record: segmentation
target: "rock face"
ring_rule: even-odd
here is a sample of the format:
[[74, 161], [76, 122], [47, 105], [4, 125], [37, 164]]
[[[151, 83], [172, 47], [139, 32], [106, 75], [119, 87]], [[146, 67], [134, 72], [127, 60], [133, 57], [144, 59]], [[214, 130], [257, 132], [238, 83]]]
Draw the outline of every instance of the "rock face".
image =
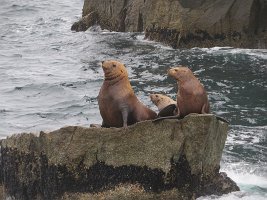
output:
[[72, 30], [83, 31], [95, 24], [99, 24], [102, 28], [114, 31], [138, 32], [145, 31], [146, 38], [162, 42], [175, 48], [227, 46], [246, 48], [267, 48], [267, 0], [173, 0], [112, 0], [108, 1], [104, 0], [84, 0], [83, 15], [83, 19], [73, 25]]
[[203, 195], [215, 194], [219, 195], [239, 190], [236, 184], [224, 173], [219, 173], [220, 162], [227, 134], [228, 124], [210, 115], [190, 115], [179, 121], [174, 119], [164, 120], [158, 122], [146, 121], [131, 126], [127, 129], [121, 128], [100, 128], [66, 127], [50, 133], [41, 132], [39, 136], [28, 134], [15, 135], [1, 141], [0, 170], [0, 180], [5, 192], [3, 195], [12, 197], [17, 200], [22, 199], [98, 199], [104, 196], [110, 199], [160, 199], [191, 199]]

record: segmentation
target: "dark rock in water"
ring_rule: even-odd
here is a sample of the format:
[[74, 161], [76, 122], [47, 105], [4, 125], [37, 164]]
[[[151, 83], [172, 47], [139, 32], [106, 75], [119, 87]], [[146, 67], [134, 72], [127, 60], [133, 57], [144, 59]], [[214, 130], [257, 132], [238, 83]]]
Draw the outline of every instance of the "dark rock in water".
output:
[[97, 23], [97, 16], [95, 12], [92, 12], [86, 15], [87, 16], [82, 17], [82, 19], [77, 22], [76, 22], [72, 25], [71, 30], [76, 31], [85, 31], [89, 28]]
[[228, 130], [228, 124], [219, 120], [213, 115], [189, 115], [181, 120], [163, 120], [157, 123], [150, 121], [141, 122], [126, 128], [99, 128], [67, 127], [48, 133], [41, 132], [39, 136], [28, 134], [15, 135], [1, 141], [0, 170], [0, 180], [5, 193], [0, 195], [12, 197], [16, 199], [97, 199], [102, 198], [117, 199], [191, 199], [203, 195], [215, 194], [220, 195], [239, 190], [236, 184], [224, 173], [219, 173], [220, 162]]
[[[175, 48], [207, 47], [220, 46], [227, 46], [247, 48], [267, 48], [267, 0], [261, 0], [179, 0], [175, 1], [165, 0], [118, 0], [114, 1], [98, 0], [84, 0], [83, 17], [87, 16], [90, 13], [94, 12], [96, 17], [93, 21], [95, 24], [99, 24], [102, 28], [114, 31], [139, 32], [145, 31], [146, 38], [162, 42]], [[91, 17], [88, 22], [84, 17], [76, 27], [82, 26], [86, 28], [77, 28], [74, 30], [84, 30], [89, 27], [83, 24], [91, 24]]]

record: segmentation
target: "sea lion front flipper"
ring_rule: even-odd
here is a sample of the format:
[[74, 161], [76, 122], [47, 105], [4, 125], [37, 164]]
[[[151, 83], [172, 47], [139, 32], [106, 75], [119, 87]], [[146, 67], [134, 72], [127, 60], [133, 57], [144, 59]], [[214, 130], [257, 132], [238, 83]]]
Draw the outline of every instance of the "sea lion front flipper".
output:
[[101, 128], [103, 126], [100, 124], [90, 124], [90, 127], [93, 128]]
[[216, 117], [217, 120], [222, 121], [229, 124], [229, 123], [230, 122], [225, 119], [221, 117], [217, 116]]
[[156, 122], [160, 121], [164, 119], [182, 119], [182, 117], [180, 117], [180, 113], [179, 109], [176, 104], [171, 104], [167, 106], [161, 110], [158, 114], [158, 118], [157, 118], [151, 122]]
[[110, 128], [110, 126], [106, 125], [104, 121], [102, 121], [102, 126], [100, 127], [106, 128]]
[[123, 124], [123, 128], [127, 128], [127, 125], [128, 121], [127, 123], [128, 119], [128, 109], [126, 108], [122, 108], [122, 112], [121, 110], [122, 114]]
[[[201, 114], [208, 114], [209, 110], [209, 105], [205, 104], [204, 104], [201, 109]], [[207, 113], [207, 111], [208, 111], [208, 112]]]
[[160, 111], [158, 114], [158, 117], [162, 117], [173, 116], [176, 111], [177, 107], [176, 104], [171, 104], [167, 106], [161, 110]]
[[176, 115], [174, 116], [170, 116], [155, 118], [157, 119], [152, 120], [152, 122], [156, 122], [166, 119], [178, 119], [179, 120], [183, 118], [183, 117], [178, 116], [180, 115]]

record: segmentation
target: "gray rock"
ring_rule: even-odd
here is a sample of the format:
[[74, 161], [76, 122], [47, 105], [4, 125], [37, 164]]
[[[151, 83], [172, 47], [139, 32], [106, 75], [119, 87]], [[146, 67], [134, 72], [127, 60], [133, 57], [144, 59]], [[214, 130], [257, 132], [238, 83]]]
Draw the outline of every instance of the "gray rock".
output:
[[[267, 0], [175, 0], [113, 0], [109, 1], [103, 0], [84, 0], [83, 17], [95, 11], [98, 20], [94, 20], [95, 24], [99, 24], [102, 28], [114, 31], [138, 32], [145, 31], [146, 38], [162, 42], [175, 48], [226, 46], [249, 48], [267, 48]], [[80, 24], [84, 24], [83, 19]], [[75, 29], [78, 30], [85, 30], [83, 29]]]
[[127, 128], [88, 128], [75, 126], [62, 128], [50, 133], [41, 132], [39, 136], [32, 134], [25, 134], [14, 135], [0, 142], [1, 149], [0, 162], [0, 180], [7, 194], [17, 199], [98, 199], [104, 196], [110, 199], [190, 199], [203, 195], [216, 194], [221, 195], [239, 189], [235, 183], [223, 173], [219, 173], [220, 162], [227, 134], [228, 126], [226, 122], [219, 120], [213, 115], [195, 115], [191, 114], [179, 121], [174, 119], [164, 120], [158, 122], [148, 121], [138, 123]]

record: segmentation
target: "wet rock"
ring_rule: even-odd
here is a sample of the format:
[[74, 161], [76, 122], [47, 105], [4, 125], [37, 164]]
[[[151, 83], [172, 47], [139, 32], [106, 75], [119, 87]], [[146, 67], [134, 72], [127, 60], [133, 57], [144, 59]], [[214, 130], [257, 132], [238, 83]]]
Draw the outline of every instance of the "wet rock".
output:
[[23, 133], [0, 141], [1, 150], [0, 161], [0, 180], [6, 195], [19, 199], [98, 199], [104, 196], [110, 199], [190, 199], [203, 195], [215, 194], [220, 195], [234, 191], [239, 190], [236, 184], [224, 173], [219, 173], [220, 163], [229, 125], [210, 114], [208, 115], [189, 115], [181, 120], [170, 119], [156, 122], [148, 121], [138, 123], [127, 128], [103, 128], [65, 127], [49, 133], [41, 132], [39, 136]]
[[71, 30], [76, 31], [85, 31], [92, 26], [97, 23], [97, 14], [94, 12], [92, 12], [86, 15], [87, 16], [82, 17], [82, 19], [77, 22], [76, 22], [72, 25]]
[[145, 37], [149, 39], [159, 41], [175, 48], [208, 47], [219, 46], [227, 46], [249, 48], [267, 48], [267, 0], [261, 0], [179, 0], [175, 1], [169, 0], [113, 0], [109, 1], [103, 0], [84, 0], [83, 17], [93, 12], [97, 13], [97, 18], [94, 22], [103, 28], [115, 31], [138, 32], [145, 31]]

